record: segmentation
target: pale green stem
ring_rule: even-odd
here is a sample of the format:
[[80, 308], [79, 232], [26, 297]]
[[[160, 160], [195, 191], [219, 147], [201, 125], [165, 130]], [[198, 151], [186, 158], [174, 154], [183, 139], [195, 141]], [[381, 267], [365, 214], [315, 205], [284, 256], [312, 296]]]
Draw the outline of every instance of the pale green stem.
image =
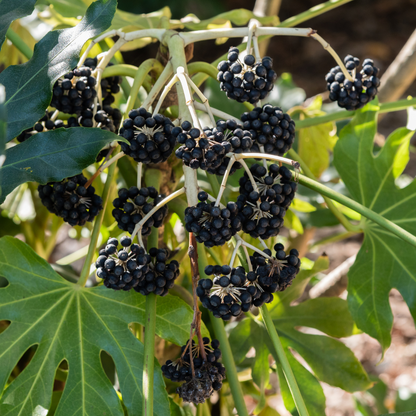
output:
[[95, 221], [91, 237], [87, 255], [83, 266], [79, 280], [77, 284], [80, 286], [85, 286], [89, 276], [90, 272], [90, 267], [93, 260], [95, 254], [95, 250], [100, 233], [101, 226], [104, 216], [112, 183], [116, 169], [117, 163], [113, 163], [108, 170], [108, 173], [104, 188], [102, 197], [103, 203], [103, 208], [98, 215]]
[[9, 27], [9, 28], [6, 33], [6, 36], [19, 51], [29, 60], [33, 56], [33, 52], [29, 46], [24, 42], [20, 36]]
[[[350, 223], [346, 217], [340, 211], [330, 199], [323, 195], [325, 202], [330, 210], [333, 214], [344, 227], [347, 231], [352, 232], [360, 232], [361, 228]], [[313, 174], [309, 168], [296, 152], [291, 148], [288, 153], [289, 157], [290, 156], [300, 164], [302, 169], [306, 176], [316, 181], [318, 180]]]
[[127, 118], [129, 111], [133, 109], [136, 98], [138, 94], [139, 90], [143, 83], [147, 75], [150, 71], [155, 70], [160, 74], [163, 70], [163, 67], [160, 62], [155, 59], [148, 59], [141, 64], [138, 70], [135, 75], [134, 80], [128, 100], [126, 105], [125, 116]]
[[[153, 416], [153, 401], [154, 379], [155, 332], [156, 320], [156, 302], [157, 296], [153, 293], [151, 293], [146, 296], [146, 309], [145, 313], [146, 315], [144, 339], [144, 350], [143, 381], [143, 416]], [[158, 228], [153, 228], [151, 233], [148, 238], [147, 247], [148, 251], [153, 247], [158, 248]]]
[[281, 342], [266, 305], [263, 305], [260, 309], [263, 320], [273, 345], [276, 353], [282, 366], [284, 374], [289, 386], [291, 393], [300, 416], [309, 416], [309, 414], [300, 391], [295, 377], [292, 370], [289, 362], [287, 358]]
[[217, 81], [217, 77], [218, 71], [215, 66], [209, 63], [203, 62], [193, 62], [188, 65], [188, 72], [190, 76], [191, 76], [198, 73], [203, 73], [209, 75], [209, 76]]
[[416, 237], [410, 233], [384, 217], [359, 203], [333, 190], [318, 182], [308, 178], [303, 175], [299, 175], [299, 183], [319, 193], [323, 196], [330, 198], [351, 209], [357, 212], [376, 223], [385, 229], [391, 232], [405, 241], [416, 247]]

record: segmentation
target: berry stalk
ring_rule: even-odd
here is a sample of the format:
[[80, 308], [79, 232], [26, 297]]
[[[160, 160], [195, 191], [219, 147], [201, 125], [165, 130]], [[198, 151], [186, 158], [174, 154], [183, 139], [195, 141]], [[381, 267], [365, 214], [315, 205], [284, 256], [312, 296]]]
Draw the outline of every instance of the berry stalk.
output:
[[[143, 389], [143, 410], [142, 412], [143, 416], [153, 416], [153, 390], [154, 368], [155, 342], [156, 310], [156, 301], [157, 297], [155, 293], [149, 293], [146, 297], [146, 308], [145, 312], [146, 316], [144, 342], [144, 354], [143, 377], [142, 383]], [[147, 244], [148, 252], [152, 247], [158, 248], [158, 229], [153, 227], [151, 234], [149, 235]]]
[[[299, 175], [299, 183], [321, 194], [322, 196], [330, 198], [351, 209], [359, 213], [397, 236], [403, 240], [416, 247], [416, 237], [393, 222], [385, 218], [381, 215], [353, 200], [329, 188], [322, 184], [303, 175]], [[388, 211], [387, 209], [384, 214]]]
[[81, 286], [85, 286], [89, 276], [91, 264], [92, 264], [95, 251], [100, 233], [101, 225], [103, 220], [110, 191], [111, 186], [115, 175], [116, 165], [116, 162], [110, 166], [104, 188], [102, 197], [103, 203], [102, 201], [103, 209], [99, 213], [95, 221], [91, 237], [87, 255], [82, 269], [77, 285]]
[[275, 328], [269, 312], [266, 305], [262, 305], [260, 309], [262, 318], [272, 342], [276, 353], [282, 366], [284, 373], [290, 389], [291, 393], [300, 416], [309, 416], [309, 414], [305, 404], [289, 362], [287, 358], [279, 337]]
[[[332, 201], [331, 199], [323, 195], [325, 202], [330, 210], [338, 220], [344, 227], [348, 232], [360, 232], [360, 227], [352, 225], [349, 220], [342, 214]], [[298, 161], [302, 169], [306, 176], [315, 181], [317, 181], [317, 179], [313, 174], [305, 163], [296, 152], [291, 148], [288, 153], [294, 159]]]

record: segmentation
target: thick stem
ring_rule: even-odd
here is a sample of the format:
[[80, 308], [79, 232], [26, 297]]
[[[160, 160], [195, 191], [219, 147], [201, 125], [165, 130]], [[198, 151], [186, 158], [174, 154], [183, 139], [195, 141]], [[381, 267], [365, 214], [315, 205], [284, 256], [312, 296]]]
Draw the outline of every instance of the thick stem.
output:
[[[348, 220], [342, 213], [335, 205], [329, 197], [323, 196], [326, 204], [330, 210], [333, 214], [344, 227], [347, 231], [352, 232], [360, 232], [360, 227], [352, 225]], [[298, 161], [302, 169], [306, 176], [315, 181], [317, 181], [317, 179], [310, 170], [309, 168], [296, 152], [291, 148], [288, 153], [294, 159]]]
[[133, 78], [135, 77], [137, 72], [139, 68], [133, 65], [125, 64], [118, 64], [116, 65], [108, 66], [104, 69], [102, 77], [104, 78], [108, 77], [119, 76], [127, 76]]
[[81, 286], [85, 286], [89, 276], [90, 272], [90, 267], [94, 257], [98, 239], [100, 234], [101, 225], [103, 220], [110, 191], [116, 168], [115, 162], [109, 169], [103, 192], [102, 198], [103, 202], [103, 208], [98, 215], [95, 221], [91, 237], [87, 255], [77, 285]]
[[294, 375], [289, 362], [287, 358], [279, 337], [275, 328], [269, 312], [266, 305], [264, 305], [260, 308], [264, 323], [267, 329], [268, 333], [270, 337], [276, 353], [278, 357], [290, 389], [291, 393], [300, 416], [309, 416], [309, 414], [298, 386]]
[[193, 62], [188, 65], [188, 72], [190, 76], [194, 75], [198, 73], [203, 73], [209, 75], [209, 76], [217, 81], [217, 77], [218, 71], [215, 66], [209, 63], [203, 62], [198, 62], [200, 61], [196, 62]]
[[19, 51], [29, 60], [33, 56], [33, 52], [31, 49], [22, 39], [10, 26], [6, 32], [6, 36]]
[[148, 416], [153, 416], [153, 390], [154, 368], [154, 357], [155, 347], [154, 343], [156, 320], [156, 302], [157, 296], [153, 293], [146, 296], [146, 319], [144, 339], [144, 357], [143, 380], [143, 415]]
[[142, 63], [136, 73], [129, 97], [126, 106], [125, 114], [125, 118], [127, 117], [129, 112], [133, 109], [136, 98], [138, 94], [139, 90], [143, 83], [147, 75], [150, 71], [155, 70], [160, 74], [163, 70], [163, 67], [160, 62], [155, 59], [148, 59]]
[[330, 198], [351, 209], [359, 213], [402, 239], [412, 245], [416, 247], [416, 237], [393, 222], [385, 218], [381, 215], [377, 213], [357, 202], [333, 190], [318, 182], [308, 178], [303, 175], [299, 175], [299, 183], [319, 193], [323, 196]]

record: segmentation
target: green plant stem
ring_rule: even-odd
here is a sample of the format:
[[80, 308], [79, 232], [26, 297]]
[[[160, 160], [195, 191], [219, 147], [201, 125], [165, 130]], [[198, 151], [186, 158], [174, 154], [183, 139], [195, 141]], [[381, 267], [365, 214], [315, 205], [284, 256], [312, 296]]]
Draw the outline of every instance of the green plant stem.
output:
[[357, 232], [351, 232], [347, 231], [347, 232], [340, 233], [320, 240], [314, 243], [310, 246], [310, 250], [311, 249], [315, 247], [328, 244], [337, 242], [354, 236], [357, 235]]
[[[144, 354], [143, 377], [142, 383], [143, 391], [143, 410], [142, 412], [143, 416], [153, 416], [153, 393], [155, 342], [156, 310], [156, 302], [157, 296], [153, 293], [146, 296], [146, 306], [145, 313], [146, 315], [144, 339]], [[151, 233], [148, 238], [147, 245], [148, 252], [151, 247], [158, 248], [158, 229], [153, 227]]]
[[[309, 127], [330, 122], [342, 120], [351, 118], [355, 115], [355, 111], [348, 111], [344, 110], [325, 115], [296, 121], [296, 129], [300, 129]], [[405, 110], [409, 107], [416, 106], [416, 97], [411, 99], [406, 99], [385, 103], [380, 104], [379, 113], [385, 113], [397, 111]]]
[[219, 183], [216, 175], [212, 175], [207, 173], [207, 177], [208, 181], [210, 184], [214, 195], [218, 195], [220, 189], [220, 185]]
[[288, 383], [291, 393], [300, 416], [309, 416], [309, 414], [305, 404], [289, 362], [287, 358], [279, 337], [276, 330], [266, 305], [264, 305], [260, 308], [263, 321], [270, 337], [276, 353], [282, 366], [285, 377]]
[[138, 94], [139, 90], [143, 83], [147, 75], [150, 71], [155, 70], [160, 74], [163, 70], [163, 66], [158, 60], [154, 59], [148, 59], [142, 63], [136, 72], [130, 94], [126, 105], [125, 116], [126, 117], [131, 109], [133, 109], [136, 98]]
[[85, 286], [89, 276], [90, 271], [90, 267], [94, 257], [98, 239], [100, 234], [101, 225], [103, 220], [113, 179], [115, 174], [117, 163], [113, 163], [108, 169], [108, 173], [103, 192], [102, 196], [103, 204], [103, 208], [98, 215], [95, 221], [91, 237], [87, 255], [83, 266], [79, 280], [77, 284], [80, 286]]
[[133, 65], [125, 64], [118, 64], [116, 65], [108, 66], [104, 69], [103, 73], [102, 78], [110, 77], [119, 75], [120, 76], [127, 76], [133, 78], [135, 78], [137, 72], [139, 68]]
[[33, 56], [33, 52], [29, 46], [24, 42], [20, 36], [9, 27], [9, 28], [6, 33], [6, 36], [19, 51], [29, 60]]
[[190, 76], [191, 76], [198, 73], [203, 73], [209, 76], [217, 81], [217, 77], [218, 71], [215, 66], [209, 63], [203, 62], [201, 62], [197, 61], [199, 62], [194, 62], [189, 64], [188, 67], [188, 72]]
[[320, 183], [300, 174], [299, 177], [299, 183], [319, 193], [323, 196], [330, 198], [351, 209], [357, 212], [376, 223], [385, 229], [391, 232], [405, 241], [416, 247], [416, 237], [410, 233], [384, 217], [359, 203], [331, 189]]
[[279, 24], [278, 27], [294, 27], [307, 20], [309, 20], [322, 14], [335, 8], [345, 4], [353, 0], [331, 0], [313, 7], [308, 10], [297, 15], [289, 18]]
[[[323, 196], [326, 204], [330, 210], [333, 214], [344, 227], [347, 231], [352, 232], [358, 232], [361, 230], [360, 227], [352, 225], [348, 220], [342, 213], [335, 205], [330, 198]], [[288, 155], [293, 159], [299, 162], [300, 165], [306, 176], [316, 181], [317, 179], [305, 163], [293, 149], [289, 149]]]

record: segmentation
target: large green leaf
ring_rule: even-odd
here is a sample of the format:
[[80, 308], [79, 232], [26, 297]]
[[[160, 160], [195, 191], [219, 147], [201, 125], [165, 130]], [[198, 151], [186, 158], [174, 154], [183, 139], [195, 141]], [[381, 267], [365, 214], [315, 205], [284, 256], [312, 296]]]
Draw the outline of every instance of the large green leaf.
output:
[[5, 39], [6, 33], [11, 23], [15, 20], [28, 15], [33, 12], [36, 0], [20, 0], [16, 2], [8, 0], [0, 0], [0, 49]]
[[10, 141], [26, 128], [33, 126], [43, 115], [50, 102], [52, 94], [51, 90], [54, 83], [58, 78], [75, 67], [78, 59], [79, 53], [84, 43], [89, 39], [101, 33], [109, 27], [115, 12], [117, 0], [100, 0], [95, 2], [89, 7], [85, 16], [79, 24], [73, 28], [49, 32], [35, 47], [33, 58], [21, 65], [9, 67], [0, 74], [0, 82], [5, 86], [9, 116], [7, 134]]
[[378, 416], [416, 416], [416, 410], [412, 410], [412, 411], [390, 414], [392, 413], [380, 415]]
[[104, 145], [120, 137], [111, 132], [93, 128], [85, 128], [77, 127], [67, 129], [61, 128], [53, 131], [36, 134], [23, 143], [6, 150], [6, 161], [0, 169], [0, 183], [2, 190], [1, 201], [20, 184], [30, 181], [34, 181], [44, 184], [54, 181], [59, 181], [65, 178], [78, 174], [85, 168], [95, 162], [95, 158]]
[[[24, 352], [33, 345], [38, 345], [36, 353], [28, 366], [5, 390], [0, 402], [0, 415], [5, 416], [43, 414], [51, 403], [53, 383], [56, 369], [63, 359], [68, 361], [69, 371], [63, 394], [56, 412], [56, 416], [73, 415], [122, 415], [123, 411], [118, 397], [102, 368], [100, 360], [100, 352], [105, 351], [113, 358], [116, 367], [123, 401], [131, 416], [140, 414], [142, 395], [143, 346], [133, 335], [128, 326], [131, 322], [145, 323], [145, 297], [135, 292], [116, 292], [103, 287], [83, 288], [68, 282], [55, 273], [48, 263], [41, 258], [26, 244], [11, 237], [3, 237], [0, 241], [0, 263], [1, 273], [9, 282], [8, 287], [0, 289], [0, 320], [8, 320], [12, 322], [0, 336], [0, 389], [4, 388], [10, 374]], [[169, 295], [157, 300], [156, 333], [161, 337], [180, 345], [185, 343], [189, 335], [189, 327], [193, 316], [191, 308], [178, 298]], [[154, 411], [156, 415], [164, 416], [169, 414], [169, 402], [159, 366], [156, 362], [154, 385], [155, 395]], [[206, 327], [202, 331], [207, 334]]]
[[[390, 135], [382, 149], [374, 156], [373, 143], [376, 132], [377, 104], [369, 104], [355, 116], [353, 120], [340, 132], [339, 140], [334, 150], [334, 164], [353, 198], [365, 206], [380, 214], [412, 233], [416, 235], [416, 180], [402, 190], [396, 187], [395, 180], [401, 173], [409, 159], [408, 148], [413, 132], [404, 128], [400, 128]], [[392, 288], [397, 288], [406, 302], [414, 319], [416, 315], [416, 259], [414, 247], [364, 217], [362, 222], [365, 238], [356, 260], [349, 272], [348, 299], [350, 310], [359, 328], [378, 340], [384, 350], [390, 346], [393, 317], [389, 303], [389, 293]]]

